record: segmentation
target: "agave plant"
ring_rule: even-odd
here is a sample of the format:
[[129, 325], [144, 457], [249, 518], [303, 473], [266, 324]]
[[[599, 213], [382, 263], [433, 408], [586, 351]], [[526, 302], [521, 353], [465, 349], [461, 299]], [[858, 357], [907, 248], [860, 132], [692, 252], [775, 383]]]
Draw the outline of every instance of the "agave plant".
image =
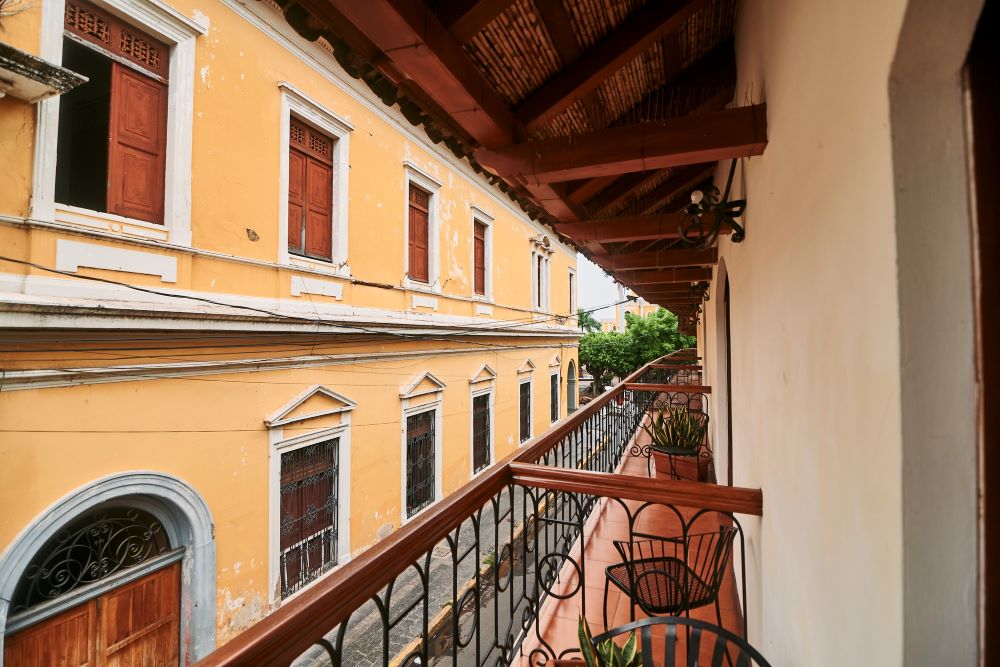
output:
[[682, 406], [676, 406], [664, 410], [652, 417], [648, 426], [644, 425], [643, 428], [650, 437], [652, 447], [657, 450], [674, 454], [692, 454], [698, 450], [704, 438], [705, 428], [704, 420], [697, 414]]
[[586, 667], [642, 667], [641, 655], [638, 650], [637, 636], [633, 630], [624, 645], [620, 647], [610, 638], [595, 645], [588, 624], [582, 615], [579, 619], [579, 626], [578, 635], [582, 657]]

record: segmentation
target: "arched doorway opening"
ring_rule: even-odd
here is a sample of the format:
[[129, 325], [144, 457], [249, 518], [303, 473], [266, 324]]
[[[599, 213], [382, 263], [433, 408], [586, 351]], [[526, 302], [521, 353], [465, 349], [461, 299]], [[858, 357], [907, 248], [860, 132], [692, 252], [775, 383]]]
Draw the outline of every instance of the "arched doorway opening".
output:
[[576, 366], [574, 361], [570, 360], [568, 365], [567, 376], [567, 394], [566, 398], [567, 404], [567, 413], [572, 413], [577, 409], [578, 395]]
[[215, 555], [211, 516], [204, 501], [190, 486], [171, 476], [147, 471], [111, 476], [75, 491], [40, 514], [15, 540], [0, 559], [0, 636], [6, 666], [58, 663], [101, 664], [108, 661], [141, 663], [154, 654], [159, 664], [192, 663], [209, 653], [215, 645]]

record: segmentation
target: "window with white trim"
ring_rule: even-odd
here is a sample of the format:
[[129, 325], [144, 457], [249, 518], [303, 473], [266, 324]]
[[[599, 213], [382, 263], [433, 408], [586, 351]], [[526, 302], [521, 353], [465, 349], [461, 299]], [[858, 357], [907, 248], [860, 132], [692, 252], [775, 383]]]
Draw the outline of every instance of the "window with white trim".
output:
[[531, 282], [532, 310], [547, 312], [551, 312], [550, 285], [550, 270], [552, 250], [550, 241], [547, 235], [532, 239], [531, 268]]
[[281, 195], [282, 199], [281, 220], [285, 233], [281, 248], [284, 262], [323, 268], [332, 263], [335, 273], [346, 275], [350, 273], [347, 263], [348, 239], [348, 212], [349, 140], [353, 127], [343, 119], [318, 104], [288, 82], [279, 82], [282, 96], [282, 144]]
[[41, 4], [40, 56], [74, 69], [86, 69], [91, 81], [75, 90], [76, 96], [56, 96], [41, 101], [38, 106], [30, 217], [114, 233], [125, 233], [185, 246], [191, 245], [191, 172], [195, 39], [207, 32], [207, 26], [166, 5], [128, 0], [51, 0]]

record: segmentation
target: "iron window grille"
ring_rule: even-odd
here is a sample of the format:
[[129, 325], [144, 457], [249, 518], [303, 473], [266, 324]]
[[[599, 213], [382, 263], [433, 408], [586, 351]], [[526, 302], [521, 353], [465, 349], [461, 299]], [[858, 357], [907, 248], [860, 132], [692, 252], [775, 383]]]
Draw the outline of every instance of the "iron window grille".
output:
[[478, 472], [489, 466], [491, 457], [491, 437], [490, 393], [473, 397], [473, 471]]
[[406, 506], [407, 516], [412, 516], [430, 504], [435, 499], [435, 424], [436, 410], [431, 410], [408, 416], [406, 424]]
[[554, 374], [550, 376], [550, 416], [551, 422], [556, 422], [559, 418], [559, 389], [560, 379], [558, 375]]
[[531, 437], [531, 382], [521, 382], [519, 389], [520, 442], [524, 442]]
[[280, 503], [280, 585], [282, 598], [292, 594], [336, 565], [337, 561], [338, 526], [338, 481], [339, 437], [299, 448], [281, 454]]

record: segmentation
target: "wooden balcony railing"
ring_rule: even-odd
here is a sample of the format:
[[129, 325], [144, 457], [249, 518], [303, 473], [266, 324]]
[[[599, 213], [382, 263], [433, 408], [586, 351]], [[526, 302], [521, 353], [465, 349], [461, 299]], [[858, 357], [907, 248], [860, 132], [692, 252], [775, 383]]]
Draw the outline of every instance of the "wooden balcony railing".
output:
[[[649, 506], [665, 507], [679, 518], [680, 531], [693, 531], [711, 515], [711, 522], [740, 525], [734, 514], [762, 514], [761, 491], [689, 482], [648, 479], [614, 473], [632, 446], [641, 421], [666, 388], [640, 382], [649, 364], [442, 500], [427, 508], [403, 527], [287, 601], [273, 613], [202, 660], [199, 665], [337, 665], [484, 665], [511, 664], [529, 644], [532, 662], [557, 659], [562, 653], [539, 632], [540, 611], [547, 600], [565, 595], [556, 591], [563, 572], [572, 567], [583, 581], [587, 565], [583, 547], [592, 533], [594, 510], [604, 502], [618, 502], [632, 525]], [[686, 351], [656, 361], [663, 364], [694, 357]], [[585, 604], [586, 588], [581, 584], [575, 592]], [[673, 386], [686, 393], [706, 387]]]

